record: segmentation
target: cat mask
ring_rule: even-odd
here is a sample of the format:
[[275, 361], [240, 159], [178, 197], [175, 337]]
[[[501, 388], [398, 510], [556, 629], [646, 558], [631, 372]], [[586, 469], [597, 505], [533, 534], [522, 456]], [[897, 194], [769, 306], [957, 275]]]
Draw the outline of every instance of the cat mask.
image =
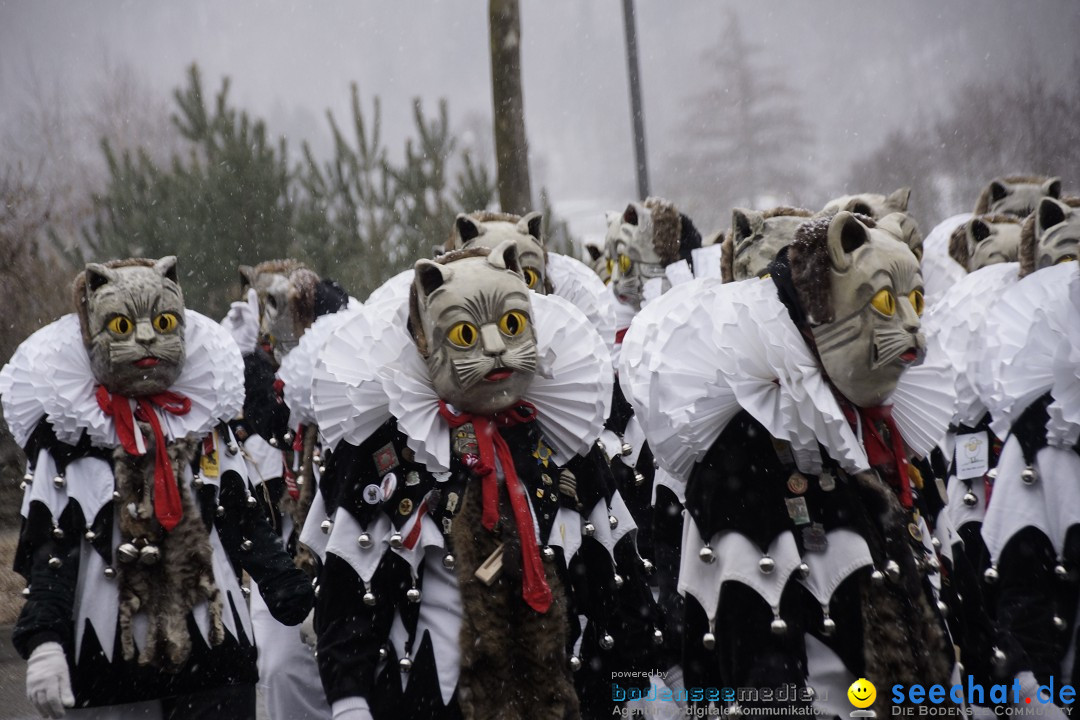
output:
[[852, 213], [870, 216], [876, 220], [895, 212], [906, 213], [908, 208], [911, 190], [903, 186], [887, 196], [882, 194], [866, 193], [839, 197], [829, 201], [820, 213], [821, 216], [830, 216], [840, 211], [848, 211]]
[[139, 397], [163, 392], [173, 385], [182, 371], [186, 357], [184, 335], [184, 298], [177, 280], [176, 257], [170, 256], [157, 260], [135, 259], [89, 264], [75, 280], [74, 291], [77, 311], [94, 378], [110, 392], [130, 397]]
[[242, 265], [239, 269], [244, 294], [249, 286], [256, 290], [260, 307], [260, 334], [271, 346], [275, 361], [280, 364], [286, 355], [297, 345], [302, 334], [315, 318], [315, 301], [319, 276], [296, 260], [287, 259], [263, 262], [253, 267]]
[[537, 350], [531, 315], [530, 291], [521, 272], [515, 240], [506, 240], [493, 249], [477, 247], [449, 253], [435, 261], [421, 260], [415, 264], [415, 277], [410, 299], [410, 327], [420, 353], [426, 361], [434, 390], [442, 400], [459, 410], [480, 415], [490, 415], [509, 408], [519, 402], [532, 381], [537, 365]]
[[546, 274], [546, 255], [542, 233], [542, 212], [533, 212], [521, 217], [509, 214], [480, 212], [468, 215], [460, 214], [455, 221], [455, 230], [448, 245], [450, 250], [482, 247], [493, 249], [507, 240], [512, 240], [517, 248], [518, 260], [525, 282], [531, 290], [546, 295], [550, 289]]
[[876, 227], [869, 217], [864, 222], [847, 212], [839, 212], [835, 217], [805, 224], [800, 230], [791, 256], [793, 279], [809, 320], [810, 328], [822, 366], [835, 388], [857, 407], [878, 407], [891, 395], [903, 371], [922, 357], [926, 344], [920, 329], [923, 285], [917, 261], [908, 246]]
[[984, 188], [977, 201], [973, 215], [994, 214], [1005, 214], [1023, 218], [1032, 214], [1042, 197], [1061, 198], [1061, 179], [1035, 176], [1009, 176], [1001, 178], [995, 178]]
[[1076, 210], [1076, 206], [1080, 206], [1080, 201], [1070, 198], [1063, 202], [1050, 198], [1042, 198], [1035, 213], [1027, 219], [1023, 227], [1019, 253], [1022, 275], [1063, 262], [1076, 260], [1080, 251], [1080, 214]]
[[664, 267], [678, 259], [682, 219], [674, 206], [658, 198], [649, 198], [643, 203], [631, 202], [622, 214], [618, 232], [609, 231], [606, 248], [608, 257], [612, 260], [611, 280], [617, 300], [640, 310], [645, 282], [652, 278], [664, 278]]
[[1021, 235], [1021, 223], [1016, 217], [1009, 215], [990, 215], [974, 217], [956, 229], [950, 238], [949, 251], [950, 256], [970, 272], [992, 264], [1011, 262], [1017, 261]]
[[791, 243], [799, 226], [811, 216], [810, 211], [781, 207], [766, 212], [738, 209], [733, 210], [731, 228], [722, 246], [722, 269], [725, 282], [761, 277], [767, 274], [768, 267], [781, 249]]

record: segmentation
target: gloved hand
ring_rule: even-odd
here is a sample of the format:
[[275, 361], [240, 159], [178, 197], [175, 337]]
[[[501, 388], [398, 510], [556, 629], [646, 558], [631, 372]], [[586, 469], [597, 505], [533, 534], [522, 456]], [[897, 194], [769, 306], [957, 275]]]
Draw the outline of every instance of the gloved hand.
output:
[[65, 708], [73, 707], [75, 702], [71, 686], [67, 660], [60, 644], [56, 642], [45, 642], [35, 648], [28, 659], [26, 680], [27, 686], [27, 698], [43, 718], [62, 718], [65, 714]]
[[311, 583], [306, 573], [293, 567], [257, 584], [271, 614], [278, 622], [288, 626], [298, 625], [306, 618], [313, 608], [315, 597]]
[[314, 651], [317, 646], [317, 634], [314, 627], [314, 608], [308, 614], [306, 618], [300, 626], [300, 636], [302, 641], [310, 650]]
[[[1038, 695], [1038, 688], [1040, 684], [1031, 671], [1024, 671], [1017, 674], [1016, 678], [1020, 681], [1020, 702], [1015, 706], [1029, 709], [1038, 704], [1039, 717], [1059, 719], [1063, 720], [1068, 717], [1053, 701], [1052, 697], [1044, 705]], [[1028, 698], [1032, 699], [1030, 704], [1024, 701]]]
[[333, 720], [374, 720], [365, 697], [349, 697], [334, 702], [332, 706], [332, 712]]
[[231, 334], [243, 354], [253, 352], [256, 348], [260, 325], [258, 296], [255, 288], [249, 288], [245, 300], [233, 302], [226, 316], [220, 324]]

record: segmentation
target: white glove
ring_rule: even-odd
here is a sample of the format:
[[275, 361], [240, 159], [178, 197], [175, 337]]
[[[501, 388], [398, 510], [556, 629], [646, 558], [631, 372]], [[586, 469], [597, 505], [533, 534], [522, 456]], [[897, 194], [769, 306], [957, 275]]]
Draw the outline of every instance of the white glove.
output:
[[374, 720], [365, 697], [349, 697], [334, 702], [332, 706], [332, 714], [333, 720]]
[[233, 302], [226, 316], [220, 324], [230, 333], [243, 354], [248, 354], [255, 350], [260, 328], [259, 307], [257, 292], [254, 288], [249, 288], [245, 301]]
[[303, 622], [300, 627], [300, 637], [302, 641], [310, 650], [315, 651], [317, 644], [317, 634], [314, 628], [314, 609], [312, 609]]
[[68, 665], [63, 649], [58, 642], [45, 642], [35, 648], [30, 655], [27, 666], [27, 698], [43, 718], [62, 718], [65, 714], [65, 708], [73, 707], [75, 702], [71, 687]]
[[[1039, 683], [1031, 671], [1025, 671], [1017, 674], [1016, 678], [1020, 681], [1020, 701], [1016, 707], [1032, 708], [1038, 705], [1039, 717], [1048, 718], [1057, 718], [1063, 720], [1068, 717], [1058, 706], [1051, 701], [1044, 704], [1040, 702], [1038, 694]], [[1026, 698], [1031, 698], [1030, 704], [1025, 702]]]

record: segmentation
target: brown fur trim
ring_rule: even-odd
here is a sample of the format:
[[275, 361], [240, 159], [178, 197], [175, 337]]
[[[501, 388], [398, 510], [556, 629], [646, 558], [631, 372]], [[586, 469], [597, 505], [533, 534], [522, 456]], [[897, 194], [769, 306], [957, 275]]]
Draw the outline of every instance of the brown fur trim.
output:
[[995, 181], [1007, 184], [1042, 184], [1051, 178], [1049, 176], [1033, 175], [1007, 175], [1009, 176], [998, 177], [993, 179], [984, 186], [977, 200], [973, 215], [980, 216], [988, 213], [991, 200], [991, 186]]
[[[139, 425], [149, 446], [145, 455], [131, 456], [120, 446], [113, 453], [116, 488], [120, 498], [114, 502], [126, 511], [117, 513], [122, 544], [146, 542], [157, 547], [160, 554], [157, 564], [148, 565], [137, 562], [117, 562], [117, 582], [120, 593], [118, 618], [119, 636], [124, 660], [134, 660], [136, 655], [132, 624], [135, 615], [142, 611], [150, 622], [146, 643], [138, 657], [138, 662], [172, 672], [180, 670], [190, 655], [193, 641], [189, 631], [188, 616], [194, 607], [204, 600], [209, 604], [211, 647], [224, 641], [222, 593], [214, 583], [212, 556], [209, 533], [187, 483], [179, 482], [183, 516], [173, 530], [166, 533], [157, 521], [153, 507], [155, 459], [153, 434], [148, 425], [140, 421]], [[184, 478], [183, 471], [195, 458], [200, 442], [196, 439], [181, 439], [168, 445], [168, 455], [176, 478]]]
[[[905, 514], [893, 490], [884, 484], [875, 473], [859, 473], [851, 478], [862, 508], [867, 513], [870, 523], [881, 532], [885, 554], [900, 566], [900, 579], [896, 582], [874, 583], [868, 575], [861, 577], [862, 617], [864, 643], [865, 677], [876, 685], [903, 684], [946, 685], [950, 677], [954, 653], [943, 626], [943, 622], [930, 601], [930, 589], [912, 555]], [[879, 712], [889, 713], [887, 698], [880, 696], [874, 707], [880, 706]]]
[[290, 275], [294, 272], [301, 269], [307, 269], [307, 266], [302, 262], [295, 259], [287, 258], [283, 259], [270, 260], [259, 263], [253, 269], [256, 275], [265, 273]]
[[[422, 330], [423, 326], [420, 319], [418, 294], [414, 284], [410, 287], [409, 300], [409, 317], [407, 325], [407, 329], [415, 342], [418, 350], [422, 357], [427, 358], [429, 354], [428, 341]], [[461, 259], [473, 257], [487, 257], [491, 251], [488, 247], [475, 246], [464, 249], [452, 250], [433, 259], [438, 264], [447, 265]]]
[[1035, 213], [1031, 213], [1023, 222], [1018, 252], [1019, 270], [1019, 277], [1024, 277], [1035, 271], [1035, 249], [1036, 245], [1035, 228]]
[[[86, 304], [87, 299], [86, 295], [87, 285], [86, 272], [84, 268], [74, 279], [72, 285], [72, 298], [75, 311], [79, 319], [84, 344], [89, 344], [91, 339], [88, 327], [88, 320]], [[143, 258], [128, 258], [108, 261], [100, 264], [109, 269], [125, 267], [153, 267], [158, 260]]]
[[316, 311], [315, 307], [317, 288], [320, 281], [319, 275], [305, 267], [299, 267], [292, 271], [288, 276], [290, 283], [288, 299], [290, 308], [293, 316], [294, 327], [300, 332], [307, 329], [316, 319]]
[[815, 216], [812, 211], [802, 208], [798, 208], [787, 206], [779, 206], [762, 212], [763, 219], [768, 219], [776, 217], [787, 216], [802, 217], [809, 218]]
[[[566, 648], [567, 634], [567, 611], [564, 587], [552, 563], [544, 562], [545, 575], [554, 598], [547, 613], [542, 615], [530, 608], [521, 597], [521, 549], [505, 486], [499, 488], [502, 537], [497, 538], [481, 525], [482, 503], [479, 482], [474, 480], [466, 490], [461, 511], [452, 524], [451, 537], [463, 610], [460, 644], [461, 653], [458, 691], [462, 715], [469, 720], [496, 718], [503, 720], [569, 720], [581, 717], [578, 700], [570, 674]], [[499, 538], [504, 542], [503, 572], [491, 586], [484, 585], [473, 574], [496, 548]]]
[[645, 200], [644, 206], [651, 211], [653, 223], [653, 246], [663, 265], [667, 265], [679, 259], [681, 228], [681, 219], [679, 211], [673, 204], [659, 197], [651, 197]]
[[723, 241], [721, 244], [721, 275], [722, 283], [734, 282], [734, 272], [733, 268], [734, 260], [734, 247], [733, 230], [729, 229], [724, 235]]
[[[808, 321], [811, 326], [832, 322], [835, 318], [831, 297], [831, 265], [828, 253], [828, 230], [835, 213], [824, 217], [816, 217], [802, 224], [796, 231], [795, 239], [789, 247], [788, 256], [791, 268], [791, 278]], [[876, 228], [876, 222], [868, 216], [854, 213], [855, 218], [868, 228]]]

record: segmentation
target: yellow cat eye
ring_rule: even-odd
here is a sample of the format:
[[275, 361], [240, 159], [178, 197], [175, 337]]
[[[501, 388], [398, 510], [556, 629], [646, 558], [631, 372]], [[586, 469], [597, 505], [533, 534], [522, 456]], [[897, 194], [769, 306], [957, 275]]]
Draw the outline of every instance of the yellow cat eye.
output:
[[882, 289], [872, 298], [871, 303], [873, 307], [887, 317], [891, 317], [895, 314], [896, 308], [896, 304], [894, 296], [890, 289]]
[[499, 328], [502, 333], [511, 337], [519, 335], [528, 327], [528, 319], [526, 315], [519, 311], [513, 310], [505, 313], [499, 321]]
[[918, 316], [922, 316], [925, 305], [923, 293], [918, 290], [913, 290], [909, 295], [909, 299], [914, 310]]
[[447, 337], [451, 343], [460, 348], [470, 348], [475, 344], [478, 338], [478, 329], [472, 324], [464, 321], [456, 324], [447, 332]]
[[612, 274], [614, 267], [614, 260], [609, 258], [606, 262], [606, 266], [608, 274]]
[[165, 312], [156, 316], [153, 321], [153, 326], [158, 333], [165, 334], [173, 332], [179, 324], [178, 316], [170, 312]]
[[1065, 255], [1058, 260], [1055, 264], [1061, 264], [1076, 261], [1077, 257], [1074, 255]]
[[539, 274], [534, 270], [530, 268], [524, 268], [523, 270], [525, 281], [530, 289], [535, 289], [539, 282]]
[[627, 273], [631, 268], [633, 263], [629, 256], [622, 254], [621, 253], [618, 257], [619, 268], [622, 273]]
[[110, 320], [106, 327], [111, 332], [120, 336], [128, 336], [134, 329], [134, 325], [130, 319], [125, 316], [117, 315]]

